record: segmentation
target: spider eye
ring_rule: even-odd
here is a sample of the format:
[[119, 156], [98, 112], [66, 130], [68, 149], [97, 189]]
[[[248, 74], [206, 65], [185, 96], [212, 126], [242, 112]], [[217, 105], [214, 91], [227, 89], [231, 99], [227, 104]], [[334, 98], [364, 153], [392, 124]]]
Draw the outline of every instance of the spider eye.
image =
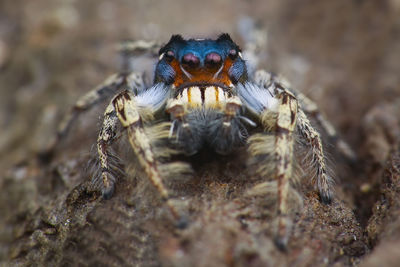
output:
[[170, 50], [165, 53], [165, 58], [166, 56], [167, 61], [169, 61], [169, 62], [173, 60], [175, 56], [175, 53], [172, 51]]
[[233, 60], [237, 58], [238, 54], [238, 53], [235, 49], [231, 49], [229, 52], [229, 57]]

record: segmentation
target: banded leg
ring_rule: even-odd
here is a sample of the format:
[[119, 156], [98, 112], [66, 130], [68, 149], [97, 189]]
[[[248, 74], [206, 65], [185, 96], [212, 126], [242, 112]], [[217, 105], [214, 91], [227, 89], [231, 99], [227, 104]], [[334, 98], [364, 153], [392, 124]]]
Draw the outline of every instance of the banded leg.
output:
[[153, 41], [136, 40], [136, 41], [127, 40], [120, 43], [119, 43], [117, 48], [120, 53], [124, 56], [128, 56], [133, 55], [148, 53], [152, 54], [153, 56], [157, 56], [160, 48], [159, 44]]
[[[328, 176], [325, 161], [321, 139], [319, 133], [314, 129], [302, 108], [306, 106], [311, 114], [315, 114], [316, 118], [320, 118], [320, 124], [327, 133], [328, 133], [329, 137], [334, 138], [345, 146], [345, 150], [342, 150], [342, 153], [346, 153], [350, 158], [354, 158], [354, 154], [344, 141], [339, 139], [333, 126], [321, 116], [317, 108], [316, 104], [302, 94], [298, 92], [295, 94], [299, 104], [297, 124], [301, 134], [310, 146], [312, 150], [312, 159], [317, 171], [316, 172], [316, 177], [314, 177], [312, 182], [316, 187], [319, 192], [322, 202], [327, 204], [331, 202], [332, 198], [332, 185], [333, 181], [331, 177]], [[282, 84], [282, 89], [291, 94], [291, 92], [287, 90], [287, 85]]]
[[[322, 144], [318, 132], [313, 129], [310, 122], [305, 114], [301, 109], [301, 103], [299, 104], [295, 94], [288, 89], [288, 85], [280, 81], [273, 75], [264, 71], [258, 71], [255, 75], [255, 81], [257, 85], [249, 84], [238, 88], [238, 93], [247, 108], [258, 114], [261, 122], [266, 132], [274, 131], [276, 134], [274, 149], [275, 161], [275, 175], [278, 185], [278, 230], [276, 240], [276, 245], [282, 249], [286, 247], [289, 235], [291, 221], [288, 215], [288, 202], [289, 179], [292, 175], [292, 163], [294, 140], [293, 136], [296, 127], [309, 144], [311, 148], [314, 163], [317, 169], [317, 175], [313, 182], [315, 183], [323, 202], [328, 203], [332, 197], [332, 180], [327, 174]], [[249, 139], [250, 143], [249, 150], [253, 156], [263, 156], [267, 160], [269, 158], [264, 156], [269, 149], [269, 141], [267, 136], [259, 136], [254, 135]], [[258, 173], [269, 174], [272, 170], [267, 161], [265, 164], [258, 169]]]
[[357, 158], [355, 154], [347, 143], [340, 138], [332, 124], [321, 114], [316, 103], [297, 90], [291, 89], [290, 83], [286, 79], [282, 77], [278, 77], [274, 75], [263, 70], [260, 70], [255, 73], [255, 83], [269, 90], [269, 91], [273, 91], [277, 88], [289, 91], [295, 95], [299, 103], [300, 109], [304, 110], [305, 113], [314, 118], [316, 123], [325, 131], [329, 138], [336, 146], [341, 153], [349, 160], [353, 161]]
[[308, 114], [313, 117], [318, 124], [328, 135], [330, 139], [334, 142], [336, 146], [339, 150], [347, 159], [352, 161], [356, 160], [356, 155], [347, 143], [339, 137], [333, 125], [322, 115], [317, 106], [315, 102], [314, 102], [303, 94], [299, 92], [295, 92], [296, 96], [299, 102], [302, 109]]
[[78, 100], [72, 108], [63, 119], [58, 128], [57, 133], [55, 138], [49, 145], [43, 154], [47, 155], [51, 155], [56, 147], [67, 134], [73, 123], [74, 123], [81, 113], [88, 110], [94, 106], [101, 101], [108, 97], [117, 92], [120, 87], [124, 84], [126, 80], [124, 76], [119, 74], [113, 74], [107, 78], [104, 82], [81, 97]]
[[[101, 187], [102, 195], [104, 199], [110, 199], [114, 191], [114, 188], [116, 172], [120, 174], [123, 173], [116, 168], [113, 160], [113, 155], [110, 154], [109, 148], [114, 140], [116, 139], [117, 126], [119, 121], [113, 106], [111, 102], [106, 109], [104, 116], [103, 124], [97, 139], [97, 147], [99, 162], [100, 160], [102, 185]], [[96, 175], [92, 183], [98, 183]]]
[[110, 76], [101, 84], [78, 99], [71, 111], [66, 117], [60, 125], [58, 132], [58, 136], [63, 137], [67, 133], [69, 129], [72, 124], [81, 113], [88, 110], [101, 101], [110, 96], [116, 93], [120, 90], [125, 86], [126, 86], [135, 92], [144, 88], [145, 87], [142, 75], [135, 73], [130, 73], [128, 74], [114, 74]]
[[58, 128], [56, 136], [44, 151], [40, 153], [42, 158], [47, 159], [52, 155], [56, 147], [67, 134], [71, 126], [81, 113], [88, 110], [101, 101], [115, 94], [125, 86], [136, 94], [146, 87], [142, 75], [137, 73], [133, 72], [129, 66], [129, 56], [147, 53], [149, 52], [151, 55], [156, 56], [159, 45], [154, 42], [148, 42], [140, 40], [136, 41], [127, 41], [119, 44], [118, 49], [123, 58], [122, 67], [122, 72], [119, 74], [114, 74], [108, 77], [104, 82], [81, 97], [78, 100], [72, 108], [63, 119]]
[[145, 173], [153, 185], [160, 194], [163, 201], [165, 201], [175, 219], [181, 219], [177, 210], [169, 198], [169, 193], [164, 185], [158, 169], [158, 164], [151, 147], [150, 142], [144, 131], [142, 120], [135, 99], [134, 95], [126, 91], [118, 95], [112, 102], [115, 111], [123, 127], [127, 129], [128, 137], [130, 143], [134, 151], [138, 158], [140, 164], [143, 168]]
[[278, 227], [276, 239], [276, 243], [279, 248], [285, 249], [290, 235], [291, 227], [291, 220], [288, 213], [288, 196], [290, 183], [290, 179], [292, 175], [292, 165], [294, 141], [293, 133], [295, 129], [297, 118], [297, 109], [298, 111], [297, 101], [294, 96], [287, 92], [283, 92], [278, 95], [280, 103], [278, 110], [276, 124], [275, 149], [274, 155], [276, 163], [275, 175], [278, 185]]
[[84, 95], [80, 97], [73, 107], [69, 114], [66, 116], [60, 125], [58, 131], [58, 136], [62, 137], [67, 133], [70, 127], [75, 120], [81, 112], [86, 111], [102, 100], [108, 96], [110, 96], [115, 93], [115, 89], [122, 85], [124, 81], [124, 77], [117, 74], [112, 74], [114, 75], [109, 76], [105, 81]]
[[332, 201], [332, 185], [333, 181], [331, 177], [328, 176], [326, 168], [323, 150], [322, 143], [320, 137], [318, 133], [312, 126], [309, 120], [303, 111], [299, 108], [298, 115], [298, 128], [302, 136], [304, 137], [311, 147], [312, 151], [312, 159], [313, 163], [316, 167], [316, 176], [314, 176], [312, 182], [316, 187], [319, 192], [322, 202], [328, 204]]

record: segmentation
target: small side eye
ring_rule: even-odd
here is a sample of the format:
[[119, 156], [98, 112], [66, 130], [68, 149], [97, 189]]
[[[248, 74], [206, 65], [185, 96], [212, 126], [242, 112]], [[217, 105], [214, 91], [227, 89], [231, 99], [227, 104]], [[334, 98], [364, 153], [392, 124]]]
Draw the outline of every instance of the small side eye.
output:
[[172, 51], [170, 50], [165, 53], [166, 58], [169, 62], [173, 60], [175, 56], [175, 53]]
[[238, 54], [238, 53], [235, 49], [231, 49], [229, 52], [229, 57], [233, 60], [237, 58]]
[[164, 57], [165, 55], [165, 57], [168, 62], [172, 61], [175, 55], [173, 51], [169, 50], [169, 51], [162, 53], [159, 57], [159, 61], [161, 61]]

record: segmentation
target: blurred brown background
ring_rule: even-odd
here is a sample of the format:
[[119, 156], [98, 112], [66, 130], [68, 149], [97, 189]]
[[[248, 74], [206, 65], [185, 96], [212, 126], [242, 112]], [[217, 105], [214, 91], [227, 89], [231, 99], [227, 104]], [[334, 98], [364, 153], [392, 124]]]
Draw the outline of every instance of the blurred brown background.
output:
[[[4, 186], [8, 170], [14, 166], [25, 163], [45, 146], [55, 131], [58, 122], [79, 97], [119, 68], [115, 44], [124, 39], [142, 39], [166, 42], [172, 34], [180, 33], [186, 37], [207, 37], [228, 31], [238, 43], [245, 44], [237, 29], [241, 19], [252, 18], [267, 34], [267, 43], [264, 60], [261, 64], [265, 69], [285, 75], [296, 89], [303, 92], [315, 101], [344, 138], [359, 155], [359, 160], [341, 174], [342, 185], [349, 194], [349, 200], [357, 211], [360, 222], [365, 226], [372, 213], [372, 208], [380, 193], [381, 177], [391, 152], [396, 151], [399, 131], [400, 61], [400, 0], [338, 0], [332, 1], [310, 0], [253, 0], [167, 1], [145, 0], [132, 1], [24, 0], [0, 0], [0, 185]], [[85, 144], [88, 151], [92, 144]]]

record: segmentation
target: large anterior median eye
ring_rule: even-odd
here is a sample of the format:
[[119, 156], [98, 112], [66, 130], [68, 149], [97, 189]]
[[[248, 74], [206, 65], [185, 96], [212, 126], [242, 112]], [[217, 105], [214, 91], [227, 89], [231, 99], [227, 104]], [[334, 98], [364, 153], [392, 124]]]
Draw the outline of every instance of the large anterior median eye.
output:
[[222, 62], [222, 58], [218, 53], [212, 52], [208, 54], [207, 55], [205, 59], [205, 64], [211, 67], [216, 66], [220, 66]]
[[197, 67], [199, 65], [200, 61], [200, 59], [192, 53], [188, 53], [184, 55], [182, 59], [182, 65], [190, 67]]

